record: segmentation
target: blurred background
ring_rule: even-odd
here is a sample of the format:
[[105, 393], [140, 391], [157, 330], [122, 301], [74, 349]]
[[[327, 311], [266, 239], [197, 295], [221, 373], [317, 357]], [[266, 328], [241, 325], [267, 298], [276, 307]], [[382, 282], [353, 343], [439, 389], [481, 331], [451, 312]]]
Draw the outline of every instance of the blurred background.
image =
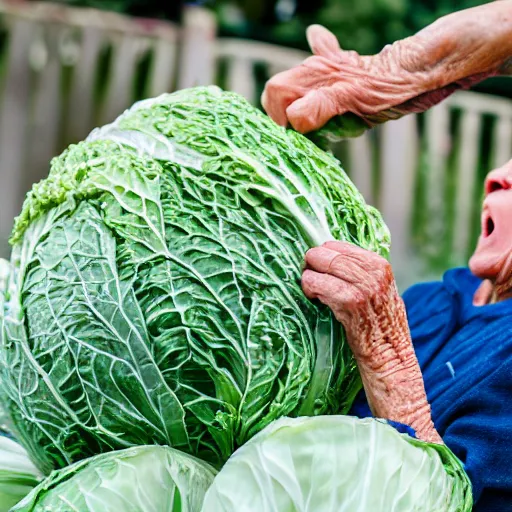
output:
[[[257, 0], [209, 0], [190, 2], [151, 0], [64, 0], [51, 3], [22, 0], [0, 0], [0, 258], [9, 256], [8, 239], [13, 220], [30, 185], [47, 175], [51, 159], [69, 144], [83, 139], [95, 127], [111, 121], [136, 100], [190, 86], [214, 84], [241, 93], [257, 106], [264, 83], [271, 75], [300, 63], [309, 53], [304, 33], [308, 24], [321, 23], [334, 32], [343, 48], [366, 54], [376, 53], [386, 44], [410, 35], [447, 13], [485, 3], [477, 0]], [[393, 236], [392, 263], [401, 289], [421, 280], [437, 278], [449, 267], [465, 265], [478, 237], [483, 178], [488, 170], [512, 158], [512, 78], [487, 80], [469, 92], [460, 92], [424, 115], [412, 116], [385, 125], [357, 139], [340, 143], [332, 149], [369, 203], [381, 210]]]

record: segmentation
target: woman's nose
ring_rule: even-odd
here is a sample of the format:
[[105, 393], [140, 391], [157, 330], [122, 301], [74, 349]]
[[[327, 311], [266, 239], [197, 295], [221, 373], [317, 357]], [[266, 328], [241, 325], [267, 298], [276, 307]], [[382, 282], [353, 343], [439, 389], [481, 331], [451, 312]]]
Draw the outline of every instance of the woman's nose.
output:
[[500, 190], [506, 190], [512, 188], [512, 177], [510, 168], [506, 167], [495, 170], [489, 173], [485, 181], [485, 194], [487, 195], [493, 192]]

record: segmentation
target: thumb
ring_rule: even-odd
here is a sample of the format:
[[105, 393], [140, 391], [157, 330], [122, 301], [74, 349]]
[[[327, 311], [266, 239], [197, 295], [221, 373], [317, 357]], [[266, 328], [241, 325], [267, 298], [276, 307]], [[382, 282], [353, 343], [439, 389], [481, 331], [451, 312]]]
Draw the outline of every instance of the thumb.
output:
[[474, 294], [473, 299], [473, 306], [482, 306], [488, 304], [492, 295], [493, 291], [493, 285], [491, 281], [485, 279], [481, 284]]
[[329, 90], [325, 88], [309, 91], [306, 95], [292, 103], [286, 110], [286, 115], [290, 123], [295, 130], [301, 133], [307, 133], [323, 127], [332, 117], [345, 113], [345, 111], [338, 111], [337, 104], [333, 95]]
[[335, 35], [326, 28], [320, 25], [315, 24], [308, 27], [306, 34], [308, 43], [314, 55], [321, 56], [330, 59], [336, 58], [340, 54], [341, 50], [339, 43]]

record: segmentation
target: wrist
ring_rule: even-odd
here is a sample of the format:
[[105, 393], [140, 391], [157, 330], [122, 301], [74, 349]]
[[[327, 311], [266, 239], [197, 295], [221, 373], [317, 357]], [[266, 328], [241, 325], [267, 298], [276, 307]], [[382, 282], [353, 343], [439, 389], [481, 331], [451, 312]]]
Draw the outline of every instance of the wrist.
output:
[[405, 307], [393, 281], [387, 293], [379, 294], [370, 301], [365, 312], [360, 312], [354, 321], [345, 326], [349, 344], [353, 351], [361, 371], [370, 372], [375, 375], [384, 376], [393, 374], [416, 363], [416, 358], [410, 336]]
[[398, 369], [396, 372], [385, 375], [377, 375], [362, 369], [361, 374], [368, 402], [374, 416], [406, 425], [415, 430], [417, 438], [428, 442], [443, 443], [434, 426], [431, 414], [431, 408], [426, 396], [421, 372], [416, 362], [415, 367]]
[[453, 13], [442, 17], [413, 36], [414, 46], [423, 48], [422, 53], [428, 57], [424, 68], [427, 72], [430, 90], [438, 89], [459, 81], [474, 77], [477, 82], [510, 70], [510, 62], [512, 54], [512, 0], [500, 0]]

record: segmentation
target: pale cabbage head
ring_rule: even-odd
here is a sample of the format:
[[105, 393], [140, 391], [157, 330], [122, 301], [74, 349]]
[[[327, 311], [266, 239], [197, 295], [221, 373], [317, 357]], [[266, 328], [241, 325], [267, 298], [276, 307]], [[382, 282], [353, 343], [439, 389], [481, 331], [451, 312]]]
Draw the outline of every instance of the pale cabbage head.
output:
[[383, 421], [342, 416], [282, 419], [273, 423], [236, 451], [216, 477], [206, 496], [202, 512], [447, 512], [470, 512], [472, 508], [471, 486], [461, 464], [446, 446], [424, 443], [399, 432]]
[[311, 247], [332, 239], [345, 240], [387, 256], [389, 235], [378, 213], [366, 205], [335, 159], [295, 132], [284, 130], [237, 95], [212, 87], [186, 90], [141, 103], [53, 160], [48, 179], [32, 187], [14, 229], [12, 258], [0, 299], [0, 389], [17, 436], [41, 471], [47, 473], [93, 455], [138, 445], [166, 444], [219, 466], [241, 445], [274, 420], [286, 416], [346, 413], [361, 384], [341, 327], [326, 307], [309, 302], [301, 291], [300, 282], [304, 253]]
[[205, 494], [216, 474], [215, 470], [203, 462], [173, 449], [161, 446], [140, 446], [128, 449], [102, 454], [76, 463], [53, 473], [13, 508], [9, 512], [119, 512], [123, 511], [138, 512], [200, 512]]
[[0, 434], [0, 512], [7, 512], [31, 491], [41, 480], [42, 476], [32, 462], [24, 448], [7, 436]]

